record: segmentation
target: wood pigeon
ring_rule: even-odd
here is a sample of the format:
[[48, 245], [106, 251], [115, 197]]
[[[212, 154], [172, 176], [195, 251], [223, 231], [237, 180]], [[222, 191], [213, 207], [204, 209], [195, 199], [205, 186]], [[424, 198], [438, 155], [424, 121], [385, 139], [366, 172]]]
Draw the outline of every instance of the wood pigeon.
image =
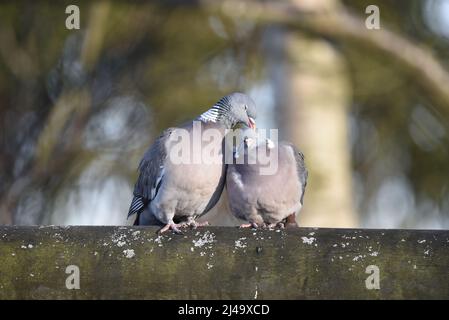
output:
[[[234, 156], [234, 162], [228, 166], [226, 182], [230, 210], [239, 219], [246, 220], [249, 224], [242, 224], [241, 227], [260, 227], [291, 226], [296, 226], [296, 215], [302, 207], [308, 174], [304, 161], [304, 155], [292, 144], [288, 142], [282, 142], [277, 145], [269, 139], [265, 139], [264, 143], [258, 143], [257, 138], [245, 136]], [[268, 164], [275, 168], [272, 172], [260, 170], [263, 168], [267, 168]]]
[[[226, 172], [226, 165], [224, 159], [224, 138], [227, 130], [242, 124], [250, 128], [255, 128], [256, 106], [252, 99], [243, 93], [233, 93], [224, 97], [208, 110], [195, 119], [181, 126], [168, 128], [159, 136], [145, 154], [139, 165], [139, 175], [134, 190], [134, 196], [127, 216], [137, 214], [134, 225], [161, 225], [160, 233], [170, 230], [180, 234], [180, 227], [189, 225], [195, 227], [201, 225], [195, 222], [196, 218], [208, 212], [218, 201], [224, 187]], [[214, 139], [204, 138], [206, 132], [213, 132], [218, 138]], [[187, 157], [182, 162], [179, 158], [180, 154]], [[216, 151], [211, 162], [211, 152]]]

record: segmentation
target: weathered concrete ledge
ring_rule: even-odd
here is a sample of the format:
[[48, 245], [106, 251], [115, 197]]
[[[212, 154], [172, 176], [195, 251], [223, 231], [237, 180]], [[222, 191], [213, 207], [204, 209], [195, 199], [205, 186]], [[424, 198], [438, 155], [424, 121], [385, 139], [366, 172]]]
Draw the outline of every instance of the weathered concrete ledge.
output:
[[[184, 235], [155, 235], [156, 228], [138, 227], [0, 227], [0, 299], [249, 299], [431, 299], [449, 299], [449, 231], [333, 229], [261, 230], [241, 230], [229, 227], [213, 227], [186, 231]], [[79, 267], [79, 289], [67, 289], [76, 286], [75, 267]], [[379, 272], [378, 285], [376, 281], [376, 267]]]

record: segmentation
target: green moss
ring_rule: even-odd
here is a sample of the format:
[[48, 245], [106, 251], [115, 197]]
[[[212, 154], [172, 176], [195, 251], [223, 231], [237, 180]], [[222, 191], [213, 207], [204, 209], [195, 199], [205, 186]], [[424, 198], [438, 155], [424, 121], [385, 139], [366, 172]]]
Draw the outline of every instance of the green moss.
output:
[[[449, 298], [449, 285], [447, 281], [449, 231], [382, 230], [304, 229], [282, 231], [254, 230], [241, 230], [234, 228], [207, 228], [189, 231], [182, 236], [169, 234], [159, 237], [155, 234], [156, 228], [126, 227], [0, 227], [0, 299], [125, 299], [129, 298], [148, 299], [314, 299], [390, 299]], [[64, 286], [68, 275], [65, 271], [68, 265], [77, 265], [80, 270], [80, 290], [69, 290]], [[370, 275], [364, 272], [369, 265], [377, 265], [380, 270], [380, 290], [367, 290], [365, 280]]]

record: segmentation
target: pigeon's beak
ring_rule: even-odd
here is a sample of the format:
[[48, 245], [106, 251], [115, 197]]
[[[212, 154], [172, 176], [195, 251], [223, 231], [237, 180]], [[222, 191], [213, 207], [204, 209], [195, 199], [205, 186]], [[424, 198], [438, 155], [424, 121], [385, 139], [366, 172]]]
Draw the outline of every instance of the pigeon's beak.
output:
[[255, 120], [251, 117], [248, 117], [249, 123], [248, 121], [248, 125], [251, 129], [255, 130], [256, 128], [256, 124]]

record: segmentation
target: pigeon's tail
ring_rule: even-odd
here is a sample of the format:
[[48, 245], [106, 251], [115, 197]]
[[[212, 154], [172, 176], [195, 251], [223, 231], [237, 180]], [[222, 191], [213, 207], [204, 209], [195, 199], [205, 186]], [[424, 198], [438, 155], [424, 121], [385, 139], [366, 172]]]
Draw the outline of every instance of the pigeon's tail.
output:
[[131, 203], [128, 214], [128, 219], [131, 215], [135, 214], [139, 214], [141, 212], [145, 205], [144, 199], [142, 197], [138, 196], [134, 196], [134, 197]]
[[134, 220], [133, 226], [139, 226], [140, 225], [139, 222], [140, 218], [139, 220], [140, 217], [140, 213], [136, 215], [135, 222]]

